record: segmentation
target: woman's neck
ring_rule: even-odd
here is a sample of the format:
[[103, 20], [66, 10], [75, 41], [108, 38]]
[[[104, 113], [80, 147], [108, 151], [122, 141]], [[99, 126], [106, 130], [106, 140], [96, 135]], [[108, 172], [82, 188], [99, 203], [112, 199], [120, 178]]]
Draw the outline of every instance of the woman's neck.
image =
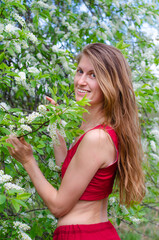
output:
[[92, 107], [87, 107], [88, 112], [84, 113], [83, 116], [84, 122], [83, 120], [80, 128], [81, 129], [85, 131], [89, 130], [89, 129], [94, 127], [100, 124], [101, 124], [106, 121], [106, 118], [103, 110], [101, 110], [101, 107], [94, 107], [90, 106]]

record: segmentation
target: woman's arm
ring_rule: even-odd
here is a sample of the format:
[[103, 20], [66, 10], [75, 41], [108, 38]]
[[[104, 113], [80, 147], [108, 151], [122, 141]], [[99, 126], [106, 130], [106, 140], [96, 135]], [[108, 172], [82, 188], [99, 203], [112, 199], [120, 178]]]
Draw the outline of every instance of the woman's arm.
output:
[[[54, 149], [55, 161], [58, 166], [62, 166], [61, 165], [64, 161], [65, 157], [66, 159], [67, 152], [67, 148], [66, 143], [64, 137], [60, 135], [58, 131], [57, 132], [58, 137], [60, 144], [60, 145], [53, 144]], [[51, 104], [56, 105], [56, 102], [51, 98], [47, 96], [46, 95], [46, 99], [49, 101], [50, 101]]]
[[95, 129], [87, 133], [84, 137], [79, 145], [77, 150], [68, 167], [62, 180], [61, 186], [58, 191], [47, 181], [41, 172], [32, 154], [31, 146], [22, 139], [18, 139], [14, 137], [10, 137], [7, 141], [12, 144], [15, 148], [8, 147], [9, 151], [14, 158], [21, 162], [28, 173], [38, 193], [45, 203], [50, 210], [53, 215], [58, 218], [63, 216], [69, 212], [72, 209], [83, 193], [91, 180], [97, 171], [103, 164], [107, 163], [108, 165], [114, 161], [115, 149], [108, 135], [103, 130], [99, 129]]

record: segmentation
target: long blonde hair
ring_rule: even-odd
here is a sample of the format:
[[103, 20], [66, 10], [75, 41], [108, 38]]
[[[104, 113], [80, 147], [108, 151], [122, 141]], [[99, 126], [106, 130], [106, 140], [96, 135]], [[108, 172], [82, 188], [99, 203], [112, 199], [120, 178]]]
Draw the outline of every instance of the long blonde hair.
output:
[[104, 108], [107, 124], [112, 126], [118, 135], [119, 143], [119, 153], [118, 168], [116, 182], [117, 186], [119, 186], [120, 198], [120, 203], [129, 206], [135, 202], [141, 202], [145, 194], [144, 175], [142, 169], [142, 161], [143, 155], [141, 143], [141, 134], [137, 107], [131, 79], [131, 72], [127, 62], [123, 55], [117, 48], [101, 43], [93, 43], [85, 47], [77, 59], [79, 62], [83, 54], [89, 57], [93, 65], [98, 83], [104, 95]]

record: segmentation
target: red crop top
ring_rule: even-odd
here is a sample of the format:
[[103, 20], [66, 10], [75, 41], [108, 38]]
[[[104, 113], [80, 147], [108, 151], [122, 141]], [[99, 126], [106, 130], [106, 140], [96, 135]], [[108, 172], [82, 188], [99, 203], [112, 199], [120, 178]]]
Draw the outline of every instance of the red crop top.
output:
[[[102, 128], [100, 129], [105, 129], [112, 139], [116, 149], [117, 155], [115, 162], [107, 167], [98, 169], [98, 170], [88, 185], [84, 192], [80, 198], [80, 200], [92, 201], [99, 200], [103, 199], [107, 197], [111, 194], [114, 182], [117, 167], [118, 155], [118, 138], [115, 132], [112, 128], [108, 126], [99, 125], [90, 130], [97, 129]], [[87, 131], [87, 132], [82, 135], [72, 148], [68, 150], [67, 155], [62, 166], [62, 179], [64, 175], [70, 162], [74, 155], [78, 147], [84, 136], [88, 131]]]

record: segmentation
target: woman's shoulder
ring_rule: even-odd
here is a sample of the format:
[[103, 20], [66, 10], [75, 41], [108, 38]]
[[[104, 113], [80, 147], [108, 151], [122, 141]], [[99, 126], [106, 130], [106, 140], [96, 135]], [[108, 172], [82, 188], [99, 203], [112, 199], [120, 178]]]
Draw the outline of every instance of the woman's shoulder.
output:
[[94, 145], [97, 146], [105, 147], [109, 145], [112, 145], [112, 140], [109, 134], [106, 130], [105, 128], [95, 128], [85, 133], [85, 135], [84, 135], [82, 140], [83, 144], [88, 144], [93, 147]]

